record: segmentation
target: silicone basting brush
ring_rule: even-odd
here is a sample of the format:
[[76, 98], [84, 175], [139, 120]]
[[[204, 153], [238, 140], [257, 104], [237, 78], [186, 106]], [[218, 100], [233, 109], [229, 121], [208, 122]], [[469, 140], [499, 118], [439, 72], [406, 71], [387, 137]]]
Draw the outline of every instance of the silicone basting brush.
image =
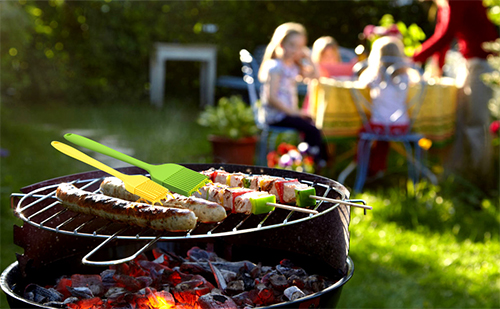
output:
[[171, 191], [182, 195], [189, 196], [210, 181], [207, 177], [195, 171], [177, 164], [171, 163], [156, 165], [149, 164], [124, 154], [106, 146], [85, 137], [75, 134], [69, 133], [64, 135], [65, 139], [75, 144], [125, 162], [141, 168], [149, 172], [152, 180], [161, 185], [167, 188]]

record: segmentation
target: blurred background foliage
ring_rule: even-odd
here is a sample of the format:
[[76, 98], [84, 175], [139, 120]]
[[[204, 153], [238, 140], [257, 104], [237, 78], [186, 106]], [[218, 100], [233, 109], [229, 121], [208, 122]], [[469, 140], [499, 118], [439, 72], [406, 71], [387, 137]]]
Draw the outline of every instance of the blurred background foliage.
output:
[[[259, 45], [267, 44], [276, 26], [284, 22], [293, 21], [303, 23], [309, 31], [309, 45], [319, 36], [332, 35], [342, 46], [353, 48], [361, 42], [360, 35], [367, 24], [378, 24], [384, 14], [391, 14], [395, 20], [420, 25], [427, 35], [433, 32], [433, 24], [428, 22], [429, 3], [421, 3], [413, 1], [207, 1], [65, 1], [61, 0], [39, 1], [20, 0], [1, 2], [1, 43], [2, 101], [7, 102], [30, 102], [42, 104], [48, 99], [78, 104], [92, 104], [117, 101], [127, 104], [148, 100], [149, 58], [154, 42], [203, 43], [216, 44], [218, 48], [218, 75], [240, 75], [239, 49], [245, 48], [252, 51]], [[188, 62], [171, 62], [168, 67], [167, 82], [177, 85], [166, 89], [174, 95], [197, 92], [199, 64]]]

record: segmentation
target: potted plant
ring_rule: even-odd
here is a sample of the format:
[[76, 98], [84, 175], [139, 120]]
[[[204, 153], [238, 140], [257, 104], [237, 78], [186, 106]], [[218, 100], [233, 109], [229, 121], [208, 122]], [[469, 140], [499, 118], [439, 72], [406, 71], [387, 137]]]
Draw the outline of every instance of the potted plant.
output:
[[229, 163], [253, 165], [256, 145], [258, 138], [257, 134], [258, 130], [254, 118], [252, 108], [243, 101], [241, 97], [237, 96], [222, 97], [216, 106], [207, 106], [198, 119], [198, 123], [210, 130], [209, 140], [212, 144], [214, 158], [214, 162], [219, 163]]

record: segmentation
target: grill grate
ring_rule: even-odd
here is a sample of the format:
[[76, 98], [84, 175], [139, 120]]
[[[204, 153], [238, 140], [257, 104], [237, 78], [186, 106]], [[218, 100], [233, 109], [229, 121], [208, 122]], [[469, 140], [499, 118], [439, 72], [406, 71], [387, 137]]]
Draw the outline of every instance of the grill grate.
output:
[[[282, 177], [286, 179], [303, 178], [298, 181], [316, 188], [317, 195], [324, 197], [341, 200], [343, 202], [336, 203], [318, 200], [314, 209], [319, 212], [315, 214], [308, 214], [277, 208], [266, 215], [259, 215], [229, 214], [225, 220], [219, 223], [210, 224], [198, 223], [194, 229], [186, 232], [168, 232], [132, 226], [89, 215], [74, 213], [63, 206], [55, 196], [57, 187], [61, 181], [46, 181], [40, 187], [32, 188], [26, 193], [15, 193], [11, 195], [18, 201], [13, 205], [15, 214], [25, 222], [38, 228], [61, 234], [106, 239], [82, 259], [83, 264], [100, 266], [118, 264], [132, 260], [157, 241], [167, 241], [187, 239], [198, 239], [229, 236], [273, 229], [300, 223], [320, 217], [331, 212], [343, 203], [355, 202], [366, 204], [361, 200], [347, 200], [348, 192], [343, 186], [327, 178], [296, 172], [277, 172], [273, 169], [258, 169], [261, 173], [256, 173], [257, 167], [253, 167], [252, 174], [268, 174]], [[98, 262], [88, 260], [91, 256], [113, 239], [130, 240], [149, 240], [147, 244], [132, 256], [119, 260]], [[88, 173], [78, 179], [71, 177], [63, 180], [71, 183], [77, 187], [90, 192], [98, 193], [100, 184], [105, 177], [100, 177], [104, 174], [94, 175]], [[305, 175], [310, 176], [299, 177]]]
[[[149, 239], [174, 240], [186, 238], [201, 238], [227, 236], [275, 228], [287, 225], [298, 223], [315, 218], [331, 211], [339, 205], [319, 200], [314, 209], [320, 212], [316, 214], [304, 214], [282, 209], [277, 209], [264, 216], [260, 216], [258, 221], [248, 220], [255, 215], [229, 214], [225, 220], [219, 223], [209, 224], [198, 223], [194, 229], [186, 232], [162, 232], [159, 237], [159, 232], [144, 227], [138, 231], [133, 227], [88, 215], [74, 213], [68, 210], [57, 200], [55, 195], [58, 184], [43, 186], [26, 194], [20, 193], [11, 194], [20, 198], [15, 209], [16, 215], [24, 221], [39, 228], [62, 234], [79, 236], [107, 238], [121, 230], [123, 231], [116, 235], [116, 239]], [[75, 186], [90, 192], [99, 193], [98, 188], [104, 177], [91, 179], [81, 179], [70, 182]], [[311, 186], [322, 188], [325, 193], [321, 196], [334, 198], [340, 194], [336, 189], [324, 184], [303, 180], [301, 182]], [[99, 220], [99, 227], [95, 226]], [[249, 222], [250, 221], [254, 224], [244, 224]], [[103, 226], [102, 221], [107, 221]]]

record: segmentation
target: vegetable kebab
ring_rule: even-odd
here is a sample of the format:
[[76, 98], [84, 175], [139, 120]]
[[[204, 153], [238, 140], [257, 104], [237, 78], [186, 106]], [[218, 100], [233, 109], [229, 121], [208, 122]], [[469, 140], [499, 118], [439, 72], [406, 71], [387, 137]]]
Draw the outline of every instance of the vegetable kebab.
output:
[[291, 210], [310, 213], [318, 213], [317, 211], [308, 209], [278, 204], [276, 202], [276, 196], [268, 192], [255, 190], [250, 188], [234, 187], [218, 183], [208, 183], [193, 194], [193, 196], [215, 202], [223, 206], [228, 211], [233, 213], [256, 214], [260, 214], [267, 213], [274, 210], [276, 207]]
[[321, 196], [317, 196], [315, 188], [302, 183], [295, 179], [290, 180], [280, 177], [265, 175], [250, 175], [242, 173], [230, 173], [223, 170], [216, 170], [212, 168], [208, 170], [200, 172], [215, 183], [225, 184], [231, 187], [236, 187], [247, 188], [255, 190], [260, 190], [260, 192], [267, 192], [275, 196], [278, 202], [282, 203], [291, 204], [295, 203], [298, 207], [316, 206], [316, 200], [321, 200], [334, 203], [339, 203], [355, 207], [372, 210], [372, 206], [361, 205], [341, 200], [329, 198]]
[[295, 203], [298, 207], [316, 206], [316, 200], [310, 197], [316, 195], [316, 191], [315, 188], [299, 182], [297, 179], [289, 180], [279, 177], [264, 175], [249, 175], [241, 173], [229, 173], [222, 170], [208, 169], [210, 170], [199, 172], [210, 178], [214, 183], [225, 184], [231, 187], [249, 188], [255, 190], [260, 190], [260, 192], [267, 192], [275, 196], [278, 202], [289, 204]]

